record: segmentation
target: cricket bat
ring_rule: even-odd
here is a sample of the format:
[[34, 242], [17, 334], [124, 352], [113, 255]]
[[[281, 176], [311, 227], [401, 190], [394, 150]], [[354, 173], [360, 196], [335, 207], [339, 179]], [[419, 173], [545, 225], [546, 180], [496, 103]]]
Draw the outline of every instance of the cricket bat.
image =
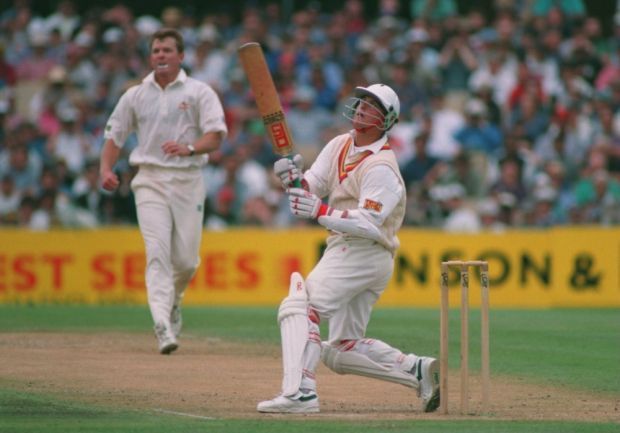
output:
[[[265, 60], [261, 45], [255, 42], [248, 42], [237, 49], [241, 63], [253, 92], [258, 109], [275, 153], [282, 156], [291, 158], [293, 154], [293, 142], [273, 79]], [[295, 181], [295, 187], [300, 187], [300, 179]]]

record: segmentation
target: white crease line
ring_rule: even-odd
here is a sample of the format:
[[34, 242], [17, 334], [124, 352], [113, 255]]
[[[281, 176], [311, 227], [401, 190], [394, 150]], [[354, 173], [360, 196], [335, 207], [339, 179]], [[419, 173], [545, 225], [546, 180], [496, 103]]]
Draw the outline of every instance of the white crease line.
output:
[[210, 420], [216, 420], [216, 418], [211, 417], [192, 414], [162, 409], [155, 408], [157, 409], [153, 409], [154, 411], [162, 413], [175, 415], [188, 417], [201, 419]]

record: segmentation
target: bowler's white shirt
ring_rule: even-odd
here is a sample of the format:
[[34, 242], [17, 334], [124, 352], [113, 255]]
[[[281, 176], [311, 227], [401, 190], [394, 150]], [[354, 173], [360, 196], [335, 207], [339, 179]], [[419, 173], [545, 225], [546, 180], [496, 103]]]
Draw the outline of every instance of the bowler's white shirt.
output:
[[153, 71], [139, 84], [128, 89], [121, 97], [106, 125], [104, 135], [105, 139], [112, 139], [119, 148], [123, 146], [129, 134], [134, 131], [137, 133], [138, 145], [130, 154], [129, 161], [131, 165], [149, 165], [178, 168], [199, 167], [207, 164], [208, 156], [204, 154], [187, 157], [166, 155], [162, 149], [164, 143], [173, 140], [183, 144], [192, 144], [205, 133], [219, 131], [227, 133], [223, 109], [217, 95], [209, 85], [188, 76], [182, 69], [175, 80], [163, 89], [156, 83]]

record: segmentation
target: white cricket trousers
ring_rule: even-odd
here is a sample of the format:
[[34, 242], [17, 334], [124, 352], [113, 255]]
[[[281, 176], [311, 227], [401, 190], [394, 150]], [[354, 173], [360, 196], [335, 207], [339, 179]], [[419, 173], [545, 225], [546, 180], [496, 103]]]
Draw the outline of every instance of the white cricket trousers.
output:
[[340, 236], [330, 236], [327, 240], [327, 247], [321, 259], [308, 276], [306, 282], [310, 305], [319, 313], [320, 318], [329, 320], [329, 343], [335, 345], [341, 340], [356, 340], [364, 338], [373, 306], [385, 289], [391, 277], [394, 266], [392, 253], [373, 240]]
[[131, 184], [135, 197], [139, 227], [144, 241], [146, 254], [146, 269], [145, 276], [148, 301], [154, 323], [162, 322], [169, 326], [173, 304], [180, 301], [186, 288], [198, 267], [200, 260], [199, 253], [201, 241], [204, 208], [205, 190], [201, 169], [197, 168], [167, 168], [145, 165], [141, 165]]

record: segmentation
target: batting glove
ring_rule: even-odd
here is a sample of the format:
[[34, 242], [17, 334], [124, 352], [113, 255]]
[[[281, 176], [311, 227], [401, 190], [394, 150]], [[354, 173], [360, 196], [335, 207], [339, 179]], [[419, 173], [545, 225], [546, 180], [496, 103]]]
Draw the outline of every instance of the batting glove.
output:
[[318, 217], [326, 214], [330, 208], [325, 204], [321, 200], [319, 197], [312, 193], [300, 188], [291, 188], [286, 190], [289, 200], [289, 206], [292, 214], [300, 218], [311, 219], [315, 219]]
[[281, 158], [274, 163], [274, 172], [280, 179], [284, 189], [290, 188], [298, 178], [301, 182], [302, 177], [303, 157], [299, 154], [295, 154], [291, 160], [291, 158]]

